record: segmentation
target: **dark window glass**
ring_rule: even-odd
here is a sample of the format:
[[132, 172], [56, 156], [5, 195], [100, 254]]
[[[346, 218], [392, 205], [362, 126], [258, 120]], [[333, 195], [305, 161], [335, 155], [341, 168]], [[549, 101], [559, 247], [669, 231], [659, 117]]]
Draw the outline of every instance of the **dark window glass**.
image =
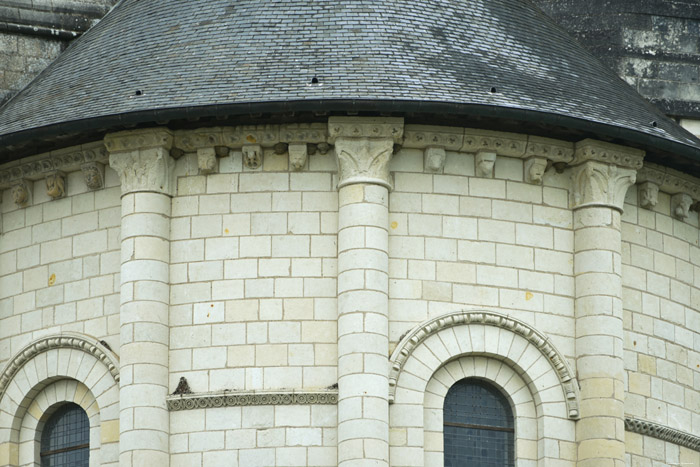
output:
[[453, 385], [448, 392], [444, 404], [444, 467], [514, 467], [514, 421], [510, 405], [506, 399], [494, 386], [477, 379], [464, 379]]
[[70, 403], [62, 406], [49, 418], [44, 427], [41, 439], [41, 467], [89, 467], [89, 421], [86, 413], [80, 406]]

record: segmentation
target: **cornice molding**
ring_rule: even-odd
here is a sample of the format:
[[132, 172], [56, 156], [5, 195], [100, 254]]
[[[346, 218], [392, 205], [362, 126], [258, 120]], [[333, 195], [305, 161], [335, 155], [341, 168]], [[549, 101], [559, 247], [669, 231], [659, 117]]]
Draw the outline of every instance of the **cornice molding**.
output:
[[98, 145], [94, 145], [53, 153], [38, 156], [31, 160], [14, 165], [0, 171], [0, 189], [6, 189], [23, 179], [33, 180], [35, 181], [44, 178], [48, 175], [57, 171], [68, 172], [80, 169], [81, 165], [93, 162], [106, 162], [108, 158], [107, 150], [103, 144], [99, 143]]
[[571, 164], [576, 165], [591, 161], [613, 165], [623, 168], [638, 170], [642, 168], [645, 152], [641, 150], [636, 149], [591, 139], [585, 139], [575, 144], [574, 159]]
[[629, 417], [625, 417], [625, 427], [626, 431], [648, 436], [673, 443], [696, 451], [700, 451], [700, 436], [695, 435], [663, 425], [653, 422]]
[[575, 377], [564, 356], [556, 349], [547, 336], [525, 323], [512, 317], [489, 311], [458, 311], [439, 316], [421, 323], [400, 340], [390, 359], [390, 366], [389, 383], [390, 387], [389, 400], [393, 403], [395, 396], [398, 379], [403, 366], [413, 351], [430, 336], [444, 329], [457, 326], [475, 324], [495, 327], [507, 330], [524, 338], [538, 349], [547, 359], [558, 376], [566, 399], [568, 415], [570, 419], [579, 419], [578, 386]]
[[464, 136], [464, 143], [460, 151], [469, 153], [486, 152], [493, 152], [500, 156], [515, 157], [521, 158], [525, 156], [528, 139], [528, 135], [466, 128]]
[[6, 365], [0, 374], [0, 400], [1, 400], [8, 386], [14, 377], [26, 363], [41, 353], [56, 349], [66, 348], [79, 350], [87, 353], [93, 356], [104, 364], [116, 382], [120, 380], [118, 357], [95, 339], [90, 337], [72, 333], [61, 333], [63, 334], [49, 336], [39, 339], [27, 345], [14, 356]]
[[322, 391], [287, 391], [265, 392], [260, 391], [240, 392], [227, 391], [212, 393], [204, 393], [181, 395], [171, 395], [166, 398], [167, 410], [174, 411], [224, 407], [271, 405], [335, 405], [338, 401], [338, 390], [324, 390]]
[[676, 170], [650, 163], [644, 163], [644, 166], [637, 172], [637, 183], [643, 183], [648, 182], [657, 185], [660, 190], [671, 195], [678, 194], [687, 194], [697, 202], [700, 198], [700, 179], [688, 175]]
[[400, 144], [403, 142], [404, 130], [404, 119], [393, 117], [380, 118], [364, 117], [330, 117], [328, 121], [328, 133], [329, 143], [335, 143], [337, 139], [342, 138], [363, 139], [367, 138], [376, 139], [383, 139], [387, 138], [392, 140], [394, 144]]

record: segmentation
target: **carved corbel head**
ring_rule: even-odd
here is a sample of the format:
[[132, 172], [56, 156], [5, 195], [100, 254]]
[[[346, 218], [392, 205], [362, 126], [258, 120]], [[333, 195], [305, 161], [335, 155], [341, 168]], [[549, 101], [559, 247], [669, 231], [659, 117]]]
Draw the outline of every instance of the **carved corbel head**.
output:
[[23, 179], [14, 183], [11, 190], [12, 198], [14, 203], [19, 207], [24, 207], [28, 206], [31, 202], [32, 182], [28, 180]]
[[53, 199], [57, 199], [61, 198], [65, 196], [65, 174], [59, 171], [57, 171], [46, 175], [46, 183], [47, 195]]
[[441, 147], [429, 147], [424, 150], [425, 166], [426, 170], [432, 172], [440, 172], [444, 167], [446, 157], [445, 153], [445, 149]]
[[104, 184], [104, 165], [100, 163], [96, 162], [90, 162], [82, 165], [81, 167], [87, 187], [91, 190], [97, 190], [103, 188]]
[[216, 167], [217, 163], [216, 154], [215, 148], [211, 147], [205, 147], [197, 150], [197, 156], [199, 172], [200, 174], [205, 175], [210, 174], [216, 172]]
[[688, 195], [684, 193], [679, 193], [672, 196], [671, 199], [671, 203], [672, 213], [675, 218], [682, 220], [688, 219], [690, 209], [693, 204], [693, 199]]
[[650, 182], [643, 182], [638, 187], [638, 201], [640, 206], [647, 209], [651, 209], [657, 205], [658, 199], [659, 187], [657, 184]]
[[294, 171], [298, 171], [302, 169], [306, 164], [308, 157], [308, 147], [306, 143], [290, 143], [288, 146], [289, 162]]
[[244, 145], [242, 148], [243, 158], [243, 162], [246, 167], [250, 169], [256, 169], [260, 167], [262, 163], [263, 155], [263, 148], [259, 145]]
[[495, 163], [497, 154], [494, 152], [479, 151], [476, 155], [476, 176], [486, 178], [493, 178], [494, 168]]
[[526, 182], [537, 185], [542, 184], [544, 175], [547, 167], [548, 161], [546, 158], [540, 157], [531, 157], [525, 161], [524, 168], [524, 178]]

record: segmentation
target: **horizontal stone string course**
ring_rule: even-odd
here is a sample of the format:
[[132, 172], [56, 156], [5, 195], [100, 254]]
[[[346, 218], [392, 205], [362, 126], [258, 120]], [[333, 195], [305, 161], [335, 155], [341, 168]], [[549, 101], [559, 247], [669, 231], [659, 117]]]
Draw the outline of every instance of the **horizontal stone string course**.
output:
[[626, 431], [648, 436], [665, 441], [667, 441], [696, 451], [700, 451], [700, 436], [698, 436], [685, 432], [663, 425], [648, 421], [627, 417], [625, 420], [625, 427]]
[[234, 392], [206, 393], [176, 396], [169, 396], [166, 400], [168, 410], [173, 411], [223, 407], [273, 405], [335, 405], [338, 401], [338, 391], [328, 391], [290, 392]]
[[0, 400], [1, 400], [9, 384], [17, 373], [26, 363], [39, 354], [53, 349], [66, 348], [74, 349], [86, 352], [92, 355], [105, 365], [116, 382], [119, 382], [119, 365], [115, 356], [110, 355], [109, 351], [96, 341], [88, 339], [87, 337], [69, 334], [62, 334], [62, 335], [46, 337], [33, 342], [27, 346], [16, 355], [14, 359], [10, 360], [3, 370], [0, 374]]

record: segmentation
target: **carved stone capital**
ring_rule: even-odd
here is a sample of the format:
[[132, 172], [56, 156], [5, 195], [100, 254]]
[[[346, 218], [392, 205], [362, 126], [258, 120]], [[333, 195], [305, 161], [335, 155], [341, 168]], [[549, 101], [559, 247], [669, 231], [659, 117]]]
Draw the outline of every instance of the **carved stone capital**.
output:
[[83, 173], [87, 187], [91, 190], [96, 190], [101, 189], [104, 185], [104, 165], [98, 162], [89, 162], [81, 165], [81, 169]]
[[65, 174], [59, 171], [55, 171], [46, 175], [46, 185], [47, 195], [51, 198], [55, 200], [61, 198], [65, 196]]
[[356, 118], [330, 117], [329, 122], [329, 137], [335, 144], [335, 151], [338, 159], [339, 171], [339, 188], [356, 183], [367, 183], [381, 185], [391, 189], [391, 183], [389, 171], [389, 162], [393, 154], [394, 144], [401, 142], [403, 135], [403, 119], [397, 118]]
[[590, 139], [585, 139], [575, 144], [575, 148], [574, 159], [571, 165], [576, 165], [591, 161], [615, 165], [624, 168], [638, 170], [642, 168], [645, 151]]
[[618, 166], [589, 160], [573, 168], [572, 173], [573, 197], [573, 209], [596, 206], [612, 208], [622, 212], [625, 196], [628, 188], [636, 182], [636, 173], [634, 169], [618, 167]]
[[105, 144], [110, 152], [109, 164], [121, 178], [122, 194], [138, 192], [153, 192], [165, 194], [172, 196], [174, 187], [173, 174], [174, 161], [169, 154], [173, 139], [172, 135], [167, 129], [148, 129], [107, 134], [105, 138]]

